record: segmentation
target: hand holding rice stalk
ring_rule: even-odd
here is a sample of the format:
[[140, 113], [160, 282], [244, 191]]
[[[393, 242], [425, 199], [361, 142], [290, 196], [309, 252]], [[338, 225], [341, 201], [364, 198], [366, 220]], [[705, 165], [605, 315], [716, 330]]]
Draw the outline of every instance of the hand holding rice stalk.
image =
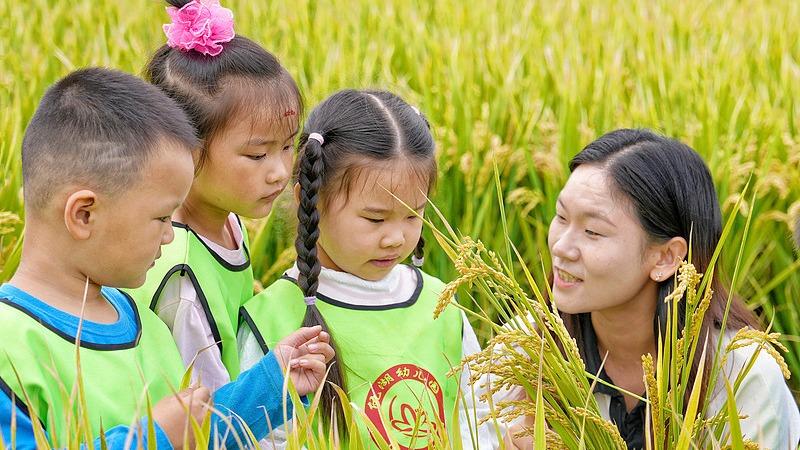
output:
[[[445, 230], [433, 229], [437, 240], [454, 263], [459, 275], [441, 294], [438, 312], [448, 304], [455, 304], [472, 316], [489, 323], [496, 334], [483, 351], [461, 362], [471, 369], [473, 383], [489, 375], [491, 383], [483, 400], [494, 404], [491, 420], [507, 423], [526, 416], [525, 426], [516, 428], [517, 436], [530, 436], [548, 448], [627, 448], [616, 426], [603, 418], [593, 393], [595, 383], [607, 383], [594, 374], [587, 372], [576, 342], [570, 335], [559, 313], [538, 287], [513, 243], [507, 242], [509, 259], [505, 260], [473, 238], [459, 236], [439, 214]], [[734, 395], [761, 349], [775, 359], [787, 379], [789, 372], [778, 349], [786, 351], [777, 334], [746, 328], [730, 334], [721, 333], [718, 340], [701, 336], [701, 324], [711, 301], [714, 269], [721, 248], [720, 244], [705, 275], [700, 274], [689, 261], [681, 264], [673, 292], [665, 299], [672, 304], [670, 311], [679, 311], [678, 302], [685, 302], [683, 321], [668, 314], [666, 328], [668, 336], [660, 341], [657, 355], [646, 355], [642, 358], [647, 396], [646, 448], [703, 448], [707, 447], [758, 448], [757, 444], [742, 438]], [[506, 325], [493, 324], [485, 311], [473, 312], [454, 301], [455, 294], [462, 286], [485, 295]], [[745, 346], [757, 349], [735, 378], [727, 381], [720, 372], [734, 351]], [[727, 403], [717, 411], [710, 411], [712, 394], [727, 390]], [[510, 256], [513, 252], [527, 280], [525, 289], [515, 278]], [[699, 370], [702, 377], [690, 378], [691, 362], [698, 351], [702, 353]], [[508, 400], [508, 389], [521, 386], [525, 398]], [[726, 225], [720, 242], [725, 242], [735, 219], [733, 214]]]
[[[535, 298], [528, 295], [496, 253], [468, 237], [459, 238], [453, 232], [449, 238], [437, 231], [436, 238], [454, 261], [460, 276], [448, 285], [440, 298], [439, 308], [454, 302], [455, 292], [464, 285], [470, 285], [484, 294], [509, 323], [504, 327], [493, 324], [496, 336], [487, 343], [485, 350], [466, 359], [461, 363], [470, 368], [473, 384], [489, 373], [491, 382], [482, 401], [492, 402], [510, 388], [519, 386], [524, 389], [527, 400], [501, 400], [493, 404], [494, 410], [489, 419], [507, 423], [519, 417], [530, 416], [536, 421], [537, 411], [542, 412], [548, 429], [539, 429], [539, 436], [535, 436], [536, 427], [523, 429], [522, 433], [533, 435], [538, 442], [544, 436], [547, 448], [592, 448], [625, 449], [626, 445], [615, 426], [602, 418], [575, 341], [569, 335], [558, 314], [548, 305], [526, 268], [525, 274]], [[484, 312], [472, 314], [482, 320], [491, 321]], [[535, 401], [540, 395], [542, 403], [538, 408]], [[469, 314], [469, 310], [459, 305]]]

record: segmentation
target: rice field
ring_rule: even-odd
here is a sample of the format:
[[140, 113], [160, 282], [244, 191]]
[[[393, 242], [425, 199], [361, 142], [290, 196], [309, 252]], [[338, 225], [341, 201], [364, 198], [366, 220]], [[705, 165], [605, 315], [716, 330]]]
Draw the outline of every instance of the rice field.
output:
[[[726, 217], [733, 221], [730, 241], [718, 264], [730, 274], [739, 267], [733, 288], [781, 337], [795, 395], [800, 391], [800, 260], [791, 236], [800, 214], [800, 26], [800, 2], [793, 0], [604, 1], [566, 0], [562, 2], [491, 0], [466, 4], [455, 0], [403, 1], [329, 0], [259, 1], [233, 0], [222, 2], [235, 12], [237, 32], [255, 40], [277, 55], [297, 80], [309, 108], [334, 91], [347, 87], [378, 87], [395, 91], [424, 112], [433, 126], [438, 147], [440, 176], [432, 201], [453, 228], [501, 254], [511, 240], [522, 256], [511, 264], [510, 275], [526, 280], [526, 269], [539, 287], [549, 267], [546, 238], [556, 196], [568, 176], [567, 161], [592, 139], [609, 130], [624, 127], [649, 127], [688, 143], [703, 156], [711, 168]], [[137, 2], [28, 0], [23, 2], [0, 0], [0, 165], [0, 282], [8, 279], [18, 263], [24, 222], [19, 149], [25, 126], [46, 86], [75, 68], [99, 64], [139, 74], [150, 52], [165, 41], [160, 25], [168, 20], [162, 3], [154, 0]], [[287, 195], [269, 219], [250, 223], [255, 274], [265, 286], [292, 261], [293, 212]], [[447, 281], [459, 276], [446, 252], [438, 247], [429, 227], [425, 270]], [[460, 286], [460, 303], [495, 320], [499, 313], [491, 294], [475, 286]], [[475, 320], [479, 337], [487, 341], [494, 333], [489, 321]], [[535, 298], [530, 284], [522, 283], [522, 294]], [[751, 178], [752, 195], [740, 196]], [[431, 214], [435, 226], [443, 222]]]

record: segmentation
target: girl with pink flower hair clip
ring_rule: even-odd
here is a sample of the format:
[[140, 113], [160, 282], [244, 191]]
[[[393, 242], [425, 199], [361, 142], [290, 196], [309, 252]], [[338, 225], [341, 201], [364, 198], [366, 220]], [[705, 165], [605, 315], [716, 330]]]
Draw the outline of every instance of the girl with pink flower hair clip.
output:
[[172, 24], [164, 24], [163, 29], [168, 38], [167, 46], [186, 51], [194, 51], [211, 56], [217, 56], [223, 49], [222, 44], [229, 42], [235, 37], [233, 26], [233, 16], [232, 11], [221, 6], [219, 0], [193, 0], [180, 7], [174, 6], [168, 7], [167, 11], [172, 20]]
[[[291, 417], [291, 400], [282, 393], [287, 356], [278, 345], [248, 370], [240, 373], [238, 339], [240, 306], [253, 296], [253, 279], [247, 231], [239, 217], [262, 218], [268, 215], [276, 198], [283, 192], [289, 180], [303, 102], [296, 83], [277, 58], [252, 40], [234, 33], [233, 13], [217, 0], [168, 0], [171, 23], [163, 26], [168, 41], [153, 54], [144, 71], [145, 78], [173, 98], [188, 115], [202, 146], [194, 153], [195, 178], [187, 198], [172, 217], [175, 240], [162, 247], [162, 255], [148, 273], [145, 285], [130, 292], [134, 298], [153, 309], [171, 330], [186, 367], [192, 367], [192, 379], [211, 389], [217, 410], [230, 411], [233, 427], [225, 442], [248, 439], [238, 428], [243, 421], [258, 440], [284, 421], [284, 403]], [[333, 357], [327, 333], [316, 327], [316, 336], [307, 342], [306, 366], [294, 367], [287, 374], [301, 396], [314, 391], [323, 381], [326, 363]]]

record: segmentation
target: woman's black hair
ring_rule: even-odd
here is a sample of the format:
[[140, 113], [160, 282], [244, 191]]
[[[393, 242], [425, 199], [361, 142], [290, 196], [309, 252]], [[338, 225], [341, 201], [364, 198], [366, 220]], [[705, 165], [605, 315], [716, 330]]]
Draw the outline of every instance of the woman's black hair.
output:
[[[367, 91], [343, 90], [332, 95], [311, 111], [300, 139], [300, 150], [294, 172], [300, 187], [298, 213], [298, 229], [296, 241], [297, 261], [299, 271], [298, 284], [307, 298], [316, 297], [320, 267], [318, 252], [320, 211], [337, 195], [348, 195], [351, 184], [361, 170], [400, 159], [408, 162], [418, 179], [426, 183], [429, 191], [435, 182], [437, 171], [433, 140], [428, 123], [420, 113], [397, 96], [385, 91]], [[329, 421], [334, 414], [338, 419], [339, 431], [343, 433], [342, 411], [330, 382], [346, 389], [341, 355], [337, 350], [323, 394], [322, 404], [325, 419]], [[312, 301], [308, 303], [303, 326], [321, 325], [330, 333], [321, 312]], [[423, 256], [424, 241], [421, 236], [414, 253], [419, 259]], [[333, 333], [330, 341], [335, 348]]]
[[[245, 117], [255, 120], [270, 122], [285, 122], [287, 127], [295, 128], [302, 113], [302, 99], [296, 83], [274, 55], [246, 37], [237, 34], [231, 41], [224, 43], [222, 52], [213, 57], [193, 50], [185, 51], [165, 45], [156, 50], [144, 70], [144, 78], [160, 88], [177, 102], [189, 117], [200, 139], [204, 141], [197, 167], [198, 171], [206, 159], [209, 141], [232, 120], [240, 120]], [[190, 2], [189, 0], [166, 0], [169, 5], [180, 8]]]
[[[571, 160], [569, 167], [572, 172], [581, 165], [591, 165], [602, 168], [611, 180], [612, 192], [619, 193], [629, 203], [651, 242], [661, 243], [675, 237], [683, 237], [691, 246], [691, 262], [699, 273], [706, 273], [722, 234], [722, 216], [712, 177], [703, 159], [690, 147], [676, 140], [662, 136], [645, 129], [620, 129], [606, 134], [589, 144]], [[701, 336], [707, 336], [712, 330], [721, 328], [728, 297], [719, 276], [714, 275], [712, 283], [713, 295], [701, 327]], [[666, 323], [671, 304], [663, 301], [674, 289], [674, 275], [659, 281], [654, 326], [656, 336], [667, 336]], [[757, 327], [757, 321], [741, 300], [733, 297], [726, 327], [731, 331], [747, 326]], [[581, 341], [577, 318], [562, 312], [572, 336]], [[678, 330], [684, 329], [685, 298], [678, 303], [678, 311], [672, 311], [672, 317], [678, 319]], [[690, 373], [692, 380], [696, 377], [703, 352], [696, 352]], [[706, 373], [711, 366], [713, 352], [707, 352]]]

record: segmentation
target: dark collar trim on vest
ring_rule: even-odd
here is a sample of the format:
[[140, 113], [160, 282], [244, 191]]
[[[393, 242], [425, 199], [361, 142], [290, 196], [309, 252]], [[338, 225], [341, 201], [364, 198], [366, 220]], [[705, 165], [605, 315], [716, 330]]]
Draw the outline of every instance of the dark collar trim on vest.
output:
[[[172, 221], [173, 227], [184, 229], [195, 235], [199, 241], [215, 259], [216, 261], [226, 269], [233, 272], [239, 272], [247, 269], [251, 263], [249, 250], [244, 238], [242, 244], [246, 258], [245, 262], [239, 265], [231, 264], [224, 259], [211, 248], [208, 245], [193, 229], [186, 224], [174, 221]], [[242, 230], [244, 226], [238, 216], [236, 216], [238, 222]]]
[[[421, 271], [416, 266], [410, 266], [414, 270], [417, 277], [417, 283], [414, 291], [410, 298], [402, 302], [385, 305], [370, 306], [364, 305], [354, 305], [323, 295], [318, 292], [316, 295], [319, 300], [334, 306], [346, 309], [356, 310], [381, 311], [390, 310], [409, 307], [415, 304], [419, 298], [423, 287], [423, 279]], [[285, 274], [282, 278], [297, 284], [297, 280], [292, 278]]]
[[[10, 387], [1, 377], [0, 379], [0, 390], [9, 398], [16, 408], [20, 410], [24, 415], [31, 419], [30, 411], [28, 407], [24, 402]], [[43, 429], [47, 429], [44, 422], [41, 417], [37, 417]], [[9, 443], [5, 445], [9, 445]]]
[[265, 355], [270, 351], [263, 336], [256, 325], [254, 320], [245, 307], [240, 307], [239, 311], [240, 319], [240, 323], [243, 322], [249, 327], [262, 351]]
[[[105, 351], [123, 350], [136, 347], [141, 337], [142, 330], [141, 321], [135, 304], [129, 295], [121, 291], [118, 291], [123, 293], [134, 313], [134, 317], [137, 331], [135, 339], [132, 341], [115, 344], [104, 344], [82, 341], [79, 342], [80, 347], [92, 350]], [[31, 311], [24, 307], [5, 298], [0, 298], [0, 302], [16, 309], [34, 319], [41, 325], [68, 342], [75, 344], [76, 337], [70, 335], [48, 323]]]
[[165, 275], [155, 292], [151, 300], [149, 307], [155, 313], [159, 298], [171, 276], [177, 272], [181, 272], [181, 276], [188, 274], [190, 280], [200, 302], [204, 313], [208, 322], [210, 329], [222, 356], [223, 344], [219, 330], [207, 300], [197, 279], [190, 266], [186, 264], [178, 264], [170, 269]]

